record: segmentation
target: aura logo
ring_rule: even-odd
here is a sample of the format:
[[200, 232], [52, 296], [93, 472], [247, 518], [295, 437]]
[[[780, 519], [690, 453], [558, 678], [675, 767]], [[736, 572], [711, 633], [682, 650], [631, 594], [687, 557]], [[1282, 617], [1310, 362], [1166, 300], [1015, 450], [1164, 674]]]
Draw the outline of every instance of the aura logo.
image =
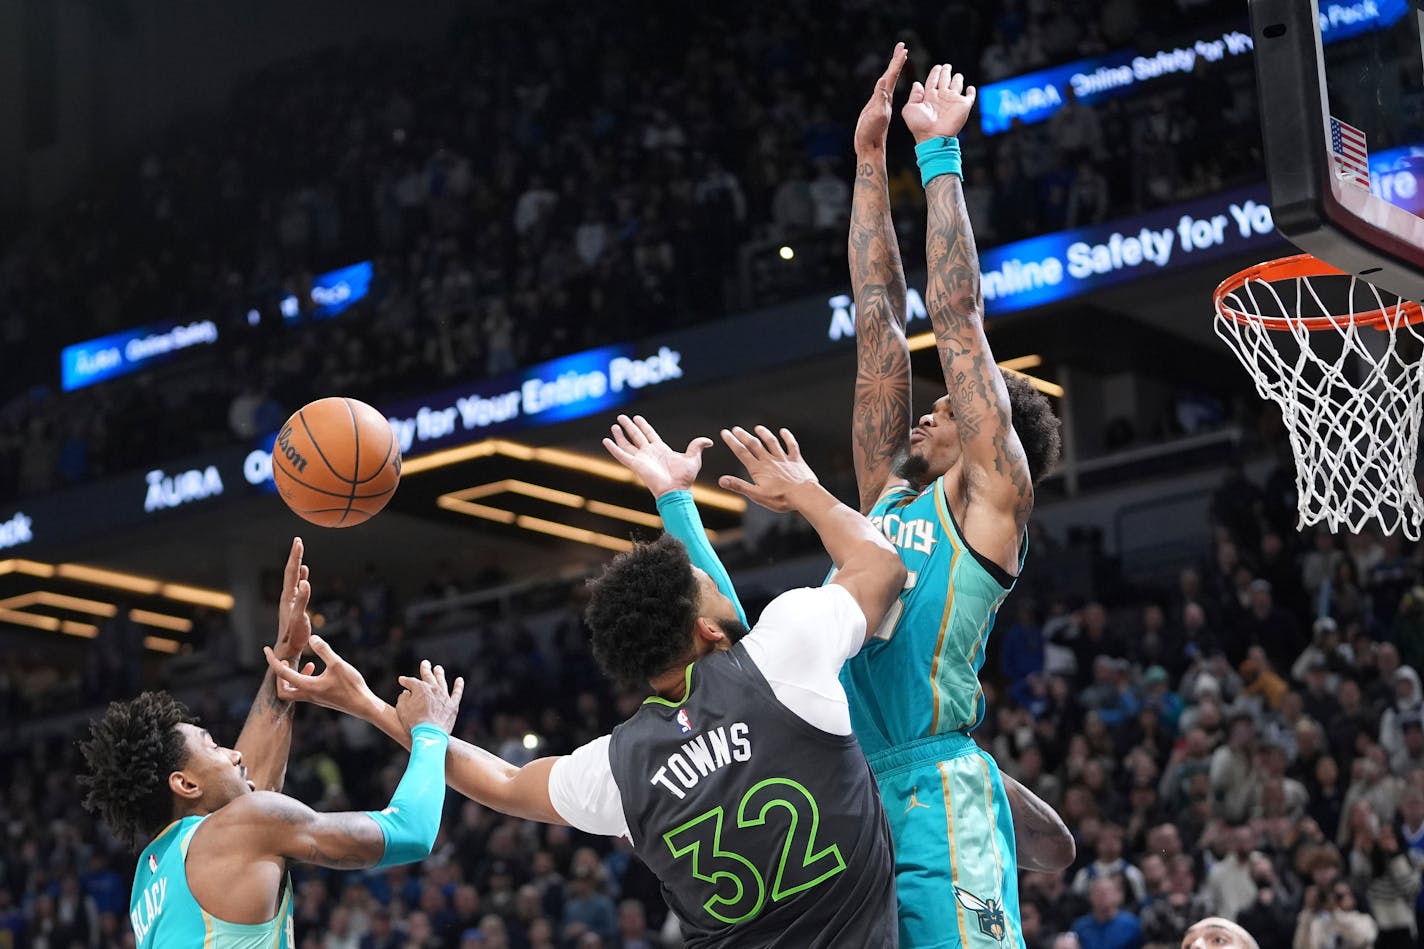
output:
[[169, 477], [161, 470], [149, 471], [145, 477], [148, 486], [144, 506], [146, 512], [175, 508], [188, 503], [222, 495], [224, 486], [216, 466], [209, 466], [205, 469], [185, 471]]
[[4, 523], [0, 523], [0, 549], [12, 548], [33, 541], [32, 520], [22, 512], [17, 512], [14, 516]]
[[999, 110], [1001, 114], [1010, 118], [1019, 117], [1045, 110], [1054, 110], [1062, 105], [1062, 97], [1057, 87], [1050, 82], [1042, 86], [1033, 87], [1020, 91], [1004, 90], [1000, 91]]

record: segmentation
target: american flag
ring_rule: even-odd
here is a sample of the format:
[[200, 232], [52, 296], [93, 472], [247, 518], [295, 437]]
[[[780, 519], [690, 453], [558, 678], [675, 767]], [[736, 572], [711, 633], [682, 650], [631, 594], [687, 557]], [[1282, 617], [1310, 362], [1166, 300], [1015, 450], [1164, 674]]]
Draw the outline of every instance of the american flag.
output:
[[1336, 173], [1340, 179], [1348, 181], [1366, 189], [1370, 186], [1367, 145], [1364, 132], [1331, 116], [1330, 123], [1331, 149]]

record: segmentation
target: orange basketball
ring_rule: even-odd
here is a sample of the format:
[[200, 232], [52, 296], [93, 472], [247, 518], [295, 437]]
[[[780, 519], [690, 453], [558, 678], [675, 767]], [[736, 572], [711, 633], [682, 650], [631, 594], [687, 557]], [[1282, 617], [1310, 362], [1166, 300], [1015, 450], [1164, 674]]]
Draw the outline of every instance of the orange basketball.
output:
[[333, 396], [311, 402], [292, 415], [283, 426], [273, 447], [273, 478], [280, 495], [293, 512], [309, 522], [324, 527], [348, 527], [362, 523], [382, 509], [397, 490], [401, 469], [401, 453], [394, 429], [380, 412], [362, 401]]

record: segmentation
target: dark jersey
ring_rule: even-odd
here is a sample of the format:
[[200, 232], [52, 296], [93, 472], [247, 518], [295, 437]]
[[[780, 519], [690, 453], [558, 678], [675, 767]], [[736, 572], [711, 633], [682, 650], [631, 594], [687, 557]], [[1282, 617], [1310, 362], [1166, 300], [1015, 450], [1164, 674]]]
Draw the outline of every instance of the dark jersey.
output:
[[781, 703], [741, 644], [725, 652], [716, 652], [688, 667], [688, 694], [677, 704], [654, 696], [612, 734], [608, 755], [636, 852], [662, 881], [665, 899], [682, 922], [688, 947], [890, 947], [898, 944], [891, 837], [873, 777], [855, 737], [822, 732]]

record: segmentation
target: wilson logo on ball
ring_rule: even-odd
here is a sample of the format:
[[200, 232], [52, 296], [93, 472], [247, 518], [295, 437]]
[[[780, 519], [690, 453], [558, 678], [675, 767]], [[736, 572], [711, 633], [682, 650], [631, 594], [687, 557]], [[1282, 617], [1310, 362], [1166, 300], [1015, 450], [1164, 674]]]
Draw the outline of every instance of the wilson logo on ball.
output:
[[277, 444], [283, 456], [295, 469], [297, 473], [304, 473], [307, 466], [307, 460], [291, 443], [292, 427], [288, 423], [280, 432], [277, 440]]

